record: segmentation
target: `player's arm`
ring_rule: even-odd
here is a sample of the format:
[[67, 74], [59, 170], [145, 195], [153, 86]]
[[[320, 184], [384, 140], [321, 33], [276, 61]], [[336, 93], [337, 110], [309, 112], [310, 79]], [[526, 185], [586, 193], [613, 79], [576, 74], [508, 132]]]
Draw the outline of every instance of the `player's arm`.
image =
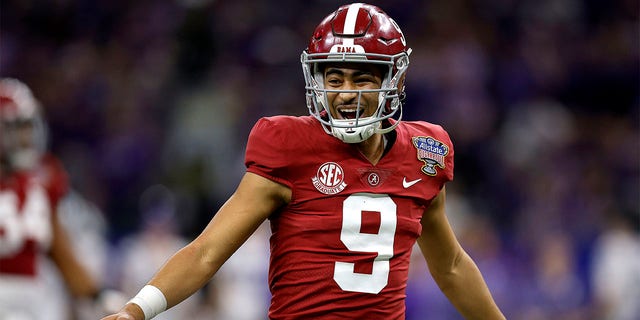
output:
[[[252, 173], [246, 173], [235, 192], [219, 210], [204, 230], [196, 239], [173, 255], [155, 275], [148, 284], [158, 288], [166, 300], [166, 307], [169, 308], [184, 300], [206, 284], [228, 258], [238, 249], [269, 215], [290, 201], [291, 192], [289, 188], [260, 176]], [[129, 319], [143, 320], [145, 315], [137, 304], [129, 303], [117, 314], [103, 319]]]
[[495, 303], [487, 286], [479, 270], [474, 262], [461, 246], [455, 236], [446, 216], [445, 209], [446, 192], [444, 188], [433, 200], [431, 204], [424, 214], [422, 220], [422, 232], [417, 242], [427, 262], [431, 274], [442, 291], [462, 315], [467, 319], [506, 319]]
[[54, 214], [54, 219], [52, 219], [52, 229], [53, 235], [51, 248], [49, 254], [52, 259], [58, 268], [69, 290], [74, 297], [90, 297], [98, 295], [99, 287], [87, 269], [82, 265], [74, 253], [73, 248], [64, 227], [62, 226], [57, 214]]

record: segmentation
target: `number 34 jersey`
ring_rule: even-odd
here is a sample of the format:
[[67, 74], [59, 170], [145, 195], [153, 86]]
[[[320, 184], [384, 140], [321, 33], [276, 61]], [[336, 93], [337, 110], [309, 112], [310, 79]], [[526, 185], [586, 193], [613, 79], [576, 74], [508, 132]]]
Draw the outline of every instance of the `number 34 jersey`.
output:
[[372, 165], [357, 149], [355, 145], [345, 143], [325, 133], [319, 122], [313, 117], [276, 116], [259, 120], [253, 128], [248, 141], [245, 162], [248, 171], [285, 185], [292, 189], [292, 201], [270, 217], [271, 224], [269, 285], [272, 295], [269, 317], [273, 319], [404, 319], [405, 307], [405, 291], [412, 248], [421, 231], [420, 221], [424, 211], [446, 182], [453, 178], [453, 148], [448, 134], [439, 126], [425, 122], [401, 122], [394, 131], [395, 139], [390, 139], [391, 146], [376, 165]]
[[35, 278], [39, 271], [39, 263], [40, 255], [47, 253], [53, 240], [52, 221], [56, 218], [54, 209], [61, 198], [65, 195], [69, 188], [67, 174], [59, 160], [52, 155], [48, 154], [42, 158], [40, 167], [32, 172], [19, 172], [0, 179], [0, 278], [4, 275], [16, 275]]

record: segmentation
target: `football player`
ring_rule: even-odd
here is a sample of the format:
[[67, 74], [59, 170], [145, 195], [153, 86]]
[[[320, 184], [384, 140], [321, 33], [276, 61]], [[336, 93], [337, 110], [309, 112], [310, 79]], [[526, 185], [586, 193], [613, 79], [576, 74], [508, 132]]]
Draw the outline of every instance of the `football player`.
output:
[[46, 130], [39, 104], [28, 87], [18, 79], [2, 78], [0, 82], [0, 319], [68, 319], [69, 315], [66, 306], [61, 306], [60, 292], [55, 292], [48, 277], [47, 261], [53, 261], [72, 296], [96, 298], [103, 292], [83, 264], [76, 257], [66, 232], [57, 215], [58, 205], [69, 189], [67, 173], [58, 159], [46, 151]]
[[328, 16], [318, 25], [301, 57], [309, 116], [274, 116], [260, 119], [253, 128], [248, 139], [245, 162], [247, 171], [236, 190], [197, 238], [173, 256], [120, 312], [104, 319], [148, 319], [183, 300], [202, 287], [266, 218], [271, 222], [269, 285], [272, 297], [268, 315], [269, 319], [405, 319], [405, 293], [411, 252], [416, 240], [429, 266], [431, 274], [444, 293], [464, 317], [471, 319], [504, 319], [476, 265], [457, 241], [445, 214], [445, 183], [453, 178], [453, 146], [447, 132], [441, 126], [421, 121], [401, 121], [405, 75], [409, 65], [410, 50], [397, 23], [376, 6], [355, 3], [342, 6]]

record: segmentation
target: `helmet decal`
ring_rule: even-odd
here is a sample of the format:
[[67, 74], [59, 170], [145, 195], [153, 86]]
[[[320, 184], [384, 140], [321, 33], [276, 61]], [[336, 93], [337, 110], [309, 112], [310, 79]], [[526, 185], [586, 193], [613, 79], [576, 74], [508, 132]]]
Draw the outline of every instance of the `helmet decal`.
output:
[[[344, 21], [343, 31], [340, 33], [336, 33], [344, 36], [356, 36], [356, 22], [358, 18], [358, 13], [360, 12], [361, 4], [357, 3], [349, 6], [347, 10], [346, 17]], [[354, 37], [341, 37], [342, 44], [336, 44], [331, 48], [330, 53], [366, 53], [363, 47], [359, 45], [354, 45]]]

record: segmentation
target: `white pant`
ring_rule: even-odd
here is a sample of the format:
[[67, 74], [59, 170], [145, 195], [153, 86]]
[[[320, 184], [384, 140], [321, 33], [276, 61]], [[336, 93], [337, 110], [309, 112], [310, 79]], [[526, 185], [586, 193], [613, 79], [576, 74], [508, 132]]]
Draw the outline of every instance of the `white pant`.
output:
[[65, 293], [60, 292], [54, 293], [50, 286], [44, 281], [38, 278], [0, 274], [0, 320], [64, 320], [69, 318], [65, 302]]

